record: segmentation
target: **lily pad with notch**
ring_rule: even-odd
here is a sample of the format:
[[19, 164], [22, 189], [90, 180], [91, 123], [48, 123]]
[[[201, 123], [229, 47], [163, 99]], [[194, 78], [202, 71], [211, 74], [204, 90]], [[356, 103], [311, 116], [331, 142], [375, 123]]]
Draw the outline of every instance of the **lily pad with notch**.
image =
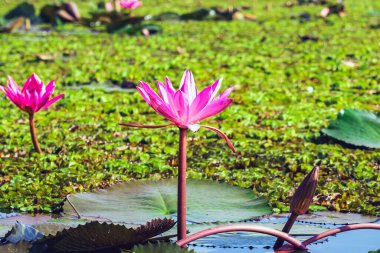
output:
[[[136, 223], [140, 224], [155, 218], [172, 218], [176, 217], [177, 202], [177, 179], [169, 179], [171, 180], [127, 182], [116, 185], [104, 190], [99, 190], [92, 192], [75, 194], [70, 197], [70, 202], [76, 207], [82, 218], [93, 217], [108, 219], [113, 222], [120, 223]], [[189, 222], [199, 223], [206, 222], [222, 222], [239, 221], [270, 214], [271, 210], [264, 198], [256, 196], [250, 189], [245, 189], [218, 182], [202, 180], [188, 180], [187, 189], [187, 218]], [[64, 205], [64, 214], [70, 216], [77, 215], [67, 201]]]

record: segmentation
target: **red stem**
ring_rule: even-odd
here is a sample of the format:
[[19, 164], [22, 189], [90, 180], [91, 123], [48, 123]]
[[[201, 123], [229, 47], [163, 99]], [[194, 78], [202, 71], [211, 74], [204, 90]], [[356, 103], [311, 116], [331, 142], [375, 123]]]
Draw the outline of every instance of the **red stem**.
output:
[[29, 123], [31, 136], [34, 147], [37, 152], [41, 154], [42, 152], [42, 151], [39, 145], [36, 134], [34, 118], [34, 114], [32, 113], [30, 113], [29, 116]]
[[254, 232], [266, 234], [278, 237], [283, 239], [292, 245], [297, 249], [306, 250], [306, 247], [299, 241], [293, 237], [286, 233], [279, 231], [275, 229], [264, 227], [252, 225], [248, 225], [244, 224], [242, 225], [235, 224], [231, 225], [225, 225], [219, 226], [212, 228], [206, 229], [191, 235], [184, 239], [177, 241], [177, 245], [184, 248], [187, 244], [203, 237], [209, 236], [214, 234], [232, 232], [244, 231], [249, 232]]
[[179, 150], [178, 165], [178, 189], [177, 216], [177, 228], [178, 233], [177, 237], [179, 240], [186, 238], [186, 162], [187, 158], [186, 154], [187, 142], [187, 129], [180, 128]]

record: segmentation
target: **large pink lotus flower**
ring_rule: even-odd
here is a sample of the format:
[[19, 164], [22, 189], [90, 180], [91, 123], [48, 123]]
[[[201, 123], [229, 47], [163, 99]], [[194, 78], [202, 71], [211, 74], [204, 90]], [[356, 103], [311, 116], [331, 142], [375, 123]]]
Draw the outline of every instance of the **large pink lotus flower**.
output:
[[186, 70], [182, 78], [179, 90], [176, 91], [167, 77], [164, 84], [158, 80], [158, 88], [160, 95], [158, 95], [147, 83], [140, 81], [141, 87], [136, 87], [144, 99], [155, 111], [174, 123], [177, 127], [185, 129], [189, 129], [195, 132], [201, 127], [204, 127], [217, 133], [225, 139], [232, 150], [234, 150], [232, 144], [225, 134], [224, 134], [218, 129], [208, 126], [204, 126], [197, 124], [202, 120], [215, 115], [227, 108], [232, 102], [228, 97], [233, 89], [232, 87], [223, 92], [218, 96], [216, 96], [221, 86], [222, 79], [219, 79], [210, 86], [198, 93], [191, 71]]
[[126, 9], [135, 9], [139, 8], [142, 4], [143, 3], [137, 0], [124, 0], [120, 2], [120, 6]]
[[43, 109], [45, 109], [56, 102], [64, 96], [64, 94], [61, 94], [51, 99], [50, 98], [55, 88], [54, 80], [52, 81], [46, 86], [44, 84], [35, 73], [27, 79], [22, 90], [10, 76], [8, 78], [8, 88], [0, 86], [0, 90], [2, 90], [10, 100], [22, 110], [30, 114], [33, 114]]

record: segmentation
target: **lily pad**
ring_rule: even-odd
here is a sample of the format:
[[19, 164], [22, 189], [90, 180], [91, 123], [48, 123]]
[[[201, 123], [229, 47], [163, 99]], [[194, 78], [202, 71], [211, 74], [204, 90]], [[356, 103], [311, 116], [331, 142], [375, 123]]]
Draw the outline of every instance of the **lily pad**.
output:
[[138, 245], [133, 248], [132, 252], [135, 253], [187, 253], [185, 252], [191, 253], [195, 253], [195, 251], [194, 250], [190, 250], [186, 248], [182, 248], [176, 245], [177, 244], [165, 243], [160, 243], [154, 244], [148, 243], [150, 244], [142, 245]]
[[163, 220], [157, 219], [149, 222], [148, 223], [137, 228], [128, 228], [124, 226], [115, 224], [101, 223], [94, 221], [79, 226], [75, 228], [66, 229], [58, 233], [54, 236], [48, 236], [38, 241], [39, 244], [45, 244], [52, 250], [58, 251], [81, 252], [87, 252], [104, 250], [122, 247], [130, 250], [134, 245], [145, 242], [148, 239], [167, 231], [174, 226], [175, 222], [172, 220], [165, 219]]
[[[154, 218], [172, 218], [176, 217], [177, 202], [177, 179], [169, 179], [171, 180], [129, 182], [116, 185], [104, 190], [98, 190], [94, 192], [76, 194], [70, 197], [70, 200], [84, 218], [88, 217], [108, 219], [113, 222], [136, 223], [143, 223]], [[260, 216], [270, 214], [271, 210], [268, 206], [266, 200], [253, 194], [251, 190], [236, 187], [212, 181], [188, 180], [187, 189], [187, 218], [189, 222], [194, 222], [198, 223], [207, 222], [218, 222], [238, 221]], [[75, 216], [75, 213], [67, 201], [64, 206], [64, 214]]]
[[4, 244], [9, 243], [16, 244], [20, 242], [25, 241], [29, 242], [36, 241], [40, 239], [44, 236], [41, 232], [30, 226], [26, 225], [23, 224], [17, 221], [15, 225], [12, 228], [5, 236], [0, 242]]
[[[311, 215], [304, 215], [299, 217], [298, 220], [299, 221], [306, 223], [322, 225], [344, 225], [360, 223], [370, 223], [379, 220], [379, 217], [354, 213], [345, 213], [329, 211], [323, 211], [321, 212], [316, 212]], [[313, 217], [308, 217], [311, 216]]]
[[380, 148], [380, 120], [379, 116], [369, 111], [364, 110], [352, 109], [345, 109], [339, 113], [338, 118], [330, 123], [328, 127], [322, 130], [322, 132], [329, 136], [341, 141], [357, 146], [362, 146], [370, 148]]

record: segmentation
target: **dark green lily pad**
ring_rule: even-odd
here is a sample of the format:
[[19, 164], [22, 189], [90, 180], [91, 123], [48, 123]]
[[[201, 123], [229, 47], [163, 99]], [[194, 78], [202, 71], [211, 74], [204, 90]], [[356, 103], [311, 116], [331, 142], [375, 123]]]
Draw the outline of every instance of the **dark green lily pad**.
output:
[[75, 228], [64, 229], [63, 231], [59, 232], [54, 236], [48, 236], [38, 241], [37, 244], [46, 244], [49, 249], [57, 251], [82, 252], [87, 252], [104, 250], [122, 247], [130, 250], [134, 245], [145, 242], [148, 239], [167, 231], [174, 226], [175, 222], [173, 220], [163, 219], [157, 219], [149, 222], [145, 225], [135, 228], [128, 228], [124, 226], [115, 224], [101, 223], [94, 221], [79, 226]]
[[[154, 218], [167, 218], [176, 216], [177, 203], [177, 179], [169, 179], [171, 180], [136, 182], [129, 182], [116, 185], [104, 190], [98, 190], [94, 192], [76, 194], [70, 197], [70, 200], [78, 210], [82, 217], [94, 217], [108, 219], [114, 222], [139, 223], [143, 223]], [[187, 215], [188, 221], [197, 222], [218, 222], [238, 221], [272, 213], [266, 200], [253, 194], [251, 190], [211, 181], [188, 180], [187, 189]], [[75, 213], [67, 201], [64, 206], [64, 212], [68, 215], [75, 216]]]
[[369, 111], [354, 109], [345, 109], [339, 113], [338, 118], [330, 123], [328, 127], [322, 130], [322, 132], [329, 136], [352, 145], [358, 146], [362, 146], [370, 148], [380, 148], [380, 118], [375, 114]]
[[30, 18], [34, 18], [35, 16], [35, 7], [31, 4], [27, 2], [22, 2], [13, 9], [8, 12], [5, 16], [5, 19], [8, 20], [14, 19], [19, 17]]

